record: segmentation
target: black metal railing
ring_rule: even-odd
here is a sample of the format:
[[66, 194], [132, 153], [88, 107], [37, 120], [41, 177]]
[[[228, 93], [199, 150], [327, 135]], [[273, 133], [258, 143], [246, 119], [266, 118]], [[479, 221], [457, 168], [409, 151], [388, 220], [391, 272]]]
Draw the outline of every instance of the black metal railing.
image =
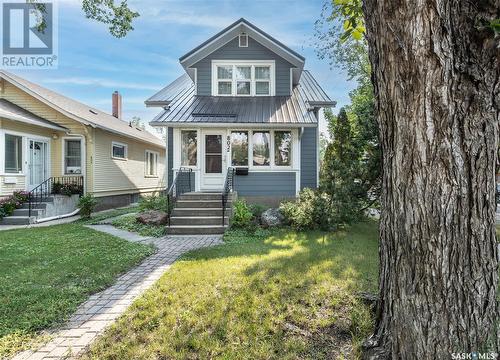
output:
[[229, 167], [226, 174], [226, 177], [222, 194], [222, 226], [226, 225], [225, 224], [225, 213], [226, 207], [230, 193], [232, 193], [233, 189], [234, 183], [233, 181], [235, 172], [235, 168], [231, 167]]
[[191, 192], [192, 190], [191, 180], [192, 168], [180, 168], [177, 172], [166, 194], [167, 202], [168, 226], [170, 226], [171, 220], [171, 214], [177, 200], [179, 196], [180, 196], [186, 192]]
[[63, 176], [59, 177], [51, 177], [46, 180], [29, 192], [28, 196], [29, 210], [29, 217], [32, 217], [32, 210], [38, 205], [48, 199], [51, 195], [58, 194], [68, 195], [69, 196], [74, 194], [83, 195], [84, 187], [84, 180], [83, 176]]

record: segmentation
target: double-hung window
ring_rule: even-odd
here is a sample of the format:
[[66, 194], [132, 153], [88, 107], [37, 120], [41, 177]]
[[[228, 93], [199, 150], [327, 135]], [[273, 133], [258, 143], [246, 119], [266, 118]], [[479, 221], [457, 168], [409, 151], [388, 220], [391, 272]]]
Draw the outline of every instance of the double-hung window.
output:
[[22, 137], [14, 135], [9, 134], [5, 134], [5, 173], [22, 173]]
[[81, 174], [82, 172], [81, 164], [82, 156], [82, 150], [81, 139], [64, 139], [64, 174]]
[[214, 61], [212, 69], [214, 75], [213, 94], [220, 96], [274, 96], [274, 86], [273, 82], [274, 76], [274, 64], [269, 62], [262, 62], [248, 63], [244, 62], [231, 64], [225, 61]]
[[151, 177], [156, 177], [158, 174], [158, 161], [159, 153], [157, 152], [146, 150], [146, 157], [145, 162], [146, 172], [146, 176]]

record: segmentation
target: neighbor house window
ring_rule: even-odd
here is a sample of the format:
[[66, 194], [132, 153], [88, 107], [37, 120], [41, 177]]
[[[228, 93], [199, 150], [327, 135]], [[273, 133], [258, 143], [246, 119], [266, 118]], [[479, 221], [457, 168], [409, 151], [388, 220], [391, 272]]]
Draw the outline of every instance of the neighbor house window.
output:
[[22, 137], [8, 134], [5, 134], [5, 173], [18, 173], [22, 172]]
[[159, 154], [158, 152], [148, 151], [147, 149], [146, 154], [146, 176], [157, 176], [158, 174], [158, 160]]
[[270, 166], [270, 135], [269, 131], [262, 131], [260, 132], [254, 131], [252, 136], [253, 156], [253, 166]]
[[274, 131], [274, 160], [276, 166], [291, 166], [291, 154], [292, 140], [292, 136], [290, 131]]
[[266, 63], [258, 62], [257, 64], [247, 63], [226, 64], [224, 61], [214, 61], [212, 70], [215, 74], [213, 86], [213, 92], [215, 95], [246, 96], [269, 96], [273, 95], [273, 79], [274, 65], [271, 63]]
[[193, 130], [187, 131], [181, 131], [181, 166], [197, 166], [197, 131]]
[[64, 139], [64, 174], [81, 174], [82, 171], [81, 166], [81, 150], [82, 148], [80, 139]]
[[112, 144], [112, 156], [113, 158], [122, 159], [127, 159], [127, 151], [128, 153], [127, 145], [125, 144], [114, 142]]
[[248, 166], [248, 131], [235, 131], [231, 133], [231, 166]]

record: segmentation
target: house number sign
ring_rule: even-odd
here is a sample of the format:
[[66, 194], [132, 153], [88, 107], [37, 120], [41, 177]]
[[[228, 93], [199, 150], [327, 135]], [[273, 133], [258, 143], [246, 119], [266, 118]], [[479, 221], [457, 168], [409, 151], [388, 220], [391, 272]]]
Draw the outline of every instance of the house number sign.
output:
[[231, 142], [230, 140], [230, 136], [227, 136], [227, 152], [231, 151], [230, 150], [230, 146]]

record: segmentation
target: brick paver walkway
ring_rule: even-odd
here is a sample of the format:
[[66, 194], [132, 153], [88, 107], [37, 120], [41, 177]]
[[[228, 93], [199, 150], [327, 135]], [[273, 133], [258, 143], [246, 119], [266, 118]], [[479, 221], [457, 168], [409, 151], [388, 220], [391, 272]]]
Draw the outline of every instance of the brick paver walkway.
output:
[[50, 342], [35, 351], [26, 351], [19, 354], [14, 358], [15, 360], [56, 359], [70, 358], [78, 355], [108, 326], [124, 312], [129, 305], [161, 276], [179, 256], [190, 250], [216, 245], [222, 243], [222, 237], [218, 235], [202, 236], [168, 236], [161, 238], [146, 238], [119, 230], [109, 225], [88, 226], [129, 240], [153, 244], [159, 249], [156, 253], [146, 259], [138, 266], [119, 277], [114, 285], [103, 291], [93, 295], [79, 307], [63, 328], [58, 331]]

